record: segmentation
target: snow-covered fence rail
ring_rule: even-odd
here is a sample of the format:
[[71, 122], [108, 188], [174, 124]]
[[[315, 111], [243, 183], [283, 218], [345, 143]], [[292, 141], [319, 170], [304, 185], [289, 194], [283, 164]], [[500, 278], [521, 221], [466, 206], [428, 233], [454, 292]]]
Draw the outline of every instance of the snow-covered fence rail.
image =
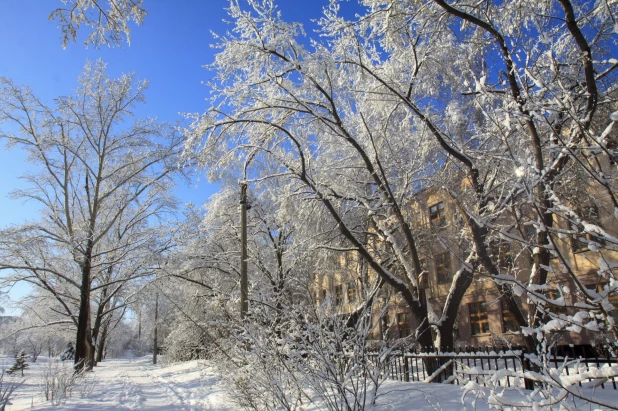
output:
[[[434, 381], [459, 383], [459, 379], [452, 377], [459, 375], [479, 373], [488, 373], [503, 369], [515, 371], [522, 371], [526, 369], [523, 364], [527, 361], [521, 351], [496, 352], [487, 353], [483, 352], [459, 353], [394, 353], [384, 362], [389, 365], [384, 369], [389, 378], [404, 381], [426, 381], [430, 378]], [[504, 383], [507, 387], [512, 385], [511, 378], [506, 377]], [[452, 360], [447, 367], [443, 365]]]
[[[604, 368], [618, 366], [618, 358], [611, 356], [579, 357], [548, 355], [542, 360], [535, 356], [526, 355], [522, 350], [509, 351], [430, 353], [392, 353], [387, 358], [382, 360], [385, 365], [384, 372], [388, 378], [403, 381], [417, 382], [429, 381], [458, 384], [465, 384], [469, 381], [473, 381], [481, 386], [497, 385], [507, 387], [533, 388], [533, 382], [527, 379], [528, 373], [535, 371], [534, 363], [543, 360], [545, 367], [560, 370], [558, 377], [563, 378], [576, 378], [579, 386], [592, 384], [601, 388], [618, 389], [617, 384], [614, 377], [603, 379], [599, 377]], [[378, 354], [369, 354], [370, 358], [378, 360]]]

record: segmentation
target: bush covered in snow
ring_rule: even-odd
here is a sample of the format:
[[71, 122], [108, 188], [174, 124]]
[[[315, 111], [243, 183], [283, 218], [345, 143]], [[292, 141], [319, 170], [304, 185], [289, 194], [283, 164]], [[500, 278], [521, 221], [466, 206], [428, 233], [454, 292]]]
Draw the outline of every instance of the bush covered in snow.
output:
[[81, 398], [88, 397], [98, 382], [95, 373], [82, 369], [76, 372], [72, 362], [66, 362], [50, 359], [39, 376], [39, 385], [40, 391], [45, 399], [55, 406], [61, 404], [76, 394]]

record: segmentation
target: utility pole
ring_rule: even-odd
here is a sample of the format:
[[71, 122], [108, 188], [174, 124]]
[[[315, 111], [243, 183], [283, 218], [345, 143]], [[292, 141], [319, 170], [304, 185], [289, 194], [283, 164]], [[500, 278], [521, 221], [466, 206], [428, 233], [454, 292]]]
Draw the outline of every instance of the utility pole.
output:
[[157, 325], [158, 319], [158, 303], [159, 295], [160, 294], [156, 293], [155, 306], [154, 327], [153, 349], [153, 364], [157, 364], [157, 360], [158, 342], [157, 338], [158, 336], [158, 323]]
[[241, 275], [240, 282], [240, 316], [241, 320], [245, 318], [248, 310], [248, 289], [247, 266], [247, 212], [248, 208], [247, 199], [247, 184], [245, 180], [240, 183], [240, 214], [241, 236], [241, 252], [240, 271]]

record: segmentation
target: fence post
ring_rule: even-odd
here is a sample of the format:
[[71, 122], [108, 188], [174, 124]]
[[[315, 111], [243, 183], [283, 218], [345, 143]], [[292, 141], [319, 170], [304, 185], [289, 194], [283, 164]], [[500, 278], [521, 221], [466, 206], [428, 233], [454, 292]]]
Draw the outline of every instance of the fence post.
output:
[[[606, 351], [607, 355], [608, 365], [610, 368], [612, 365], [612, 359], [611, 357], [609, 348], [608, 347]], [[616, 390], [616, 384], [615, 377], [611, 377], [614, 390]]]
[[[522, 373], [526, 373], [525, 372], [530, 370], [530, 366], [529, 361], [530, 360], [525, 357], [525, 350], [522, 350], [520, 356], [522, 368]], [[524, 379], [525, 389], [532, 390], [534, 389], [534, 385], [533, 381], [529, 379], [524, 377]]]
[[403, 370], [404, 375], [403, 375], [405, 383], [410, 381], [409, 371], [409, 367], [408, 362], [406, 356], [405, 350], [402, 350]]

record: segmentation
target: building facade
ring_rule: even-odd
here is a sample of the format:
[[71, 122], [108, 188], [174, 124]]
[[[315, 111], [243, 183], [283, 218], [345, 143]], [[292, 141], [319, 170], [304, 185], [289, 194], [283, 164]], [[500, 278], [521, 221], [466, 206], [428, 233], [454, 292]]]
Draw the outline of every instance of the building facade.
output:
[[[469, 241], [462, 234], [463, 222], [458, 216], [455, 206], [442, 191], [434, 189], [428, 189], [419, 193], [406, 212], [413, 223], [416, 240], [419, 246], [423, 274], [419, 281], [436, 316], [440, 316], [455, 272], [460, 268], [470, 247]], [[501, 291], [489, 274], [480, 269], [475, 272], [473, 281], [461, 302], [454, 332], [456, 343], [463, 346], [522, 346], [523, 338], [513, 315], [502, 303]], [[566, 262], [553, 257], [547, 283], [539, 289], [552, 303], [544, 306], [557, 316], [575, 314], [578, 304], [583, 302], [575, 291], [583, 285], [590, 290], [601, 290], [610, 281], [598, 274], [602, 264], [593, 238], [579, 238], [575, 235], [558, 236], [556, 245]], [[316, 300], [319, 304], [329, 298], [339, 314], [351, 313], [366, 295], [368, 286], [374, 276], [355, 252], [348, 252], [336, 257], [331, 272], [316, 275], [315, 290]], [[376, 306], [386, 308], [374, 311], [375, 329], [372, 337], [376, 339], [409, 337], [418, 325], [404, 302], [390, 287], [384, 285]], [[523, 242], [497, 240], [490, 247], [493, 259], [497, 261], [501, 272], [510, 274], [526, 282], [532, 269], [532, 250]], [[608, 204], [602, 193], [588, 194], [596, 200], [579, 204], [590, 221], [594, 221], [608, 233], [618, 233], [612, 207], [604, 208], [598, 204]], [[585, 345], [593, 343], [594, 335], [586, 331], [578, 332], [563, 330], [551, 335], [558, 345]], [[571, 223], [555, 216], [554, 225], [556, 231], [573, 232]], [[515, 298], [526, 315], [549, 315], [531, 311], [526, 296]], [[609, 248], [603, 251], [603, 259], [612, 262], [618, 261], [618, 253]], [[521, 236], [532, 236], [536, 231], [533, 225], [527, 225], [514, 234]], [[618, 321], [618, 294], [609, 299], [615, 308], [610, 313]], [[577, 280], [562, 274], [565, 262], [577, 274]]]

